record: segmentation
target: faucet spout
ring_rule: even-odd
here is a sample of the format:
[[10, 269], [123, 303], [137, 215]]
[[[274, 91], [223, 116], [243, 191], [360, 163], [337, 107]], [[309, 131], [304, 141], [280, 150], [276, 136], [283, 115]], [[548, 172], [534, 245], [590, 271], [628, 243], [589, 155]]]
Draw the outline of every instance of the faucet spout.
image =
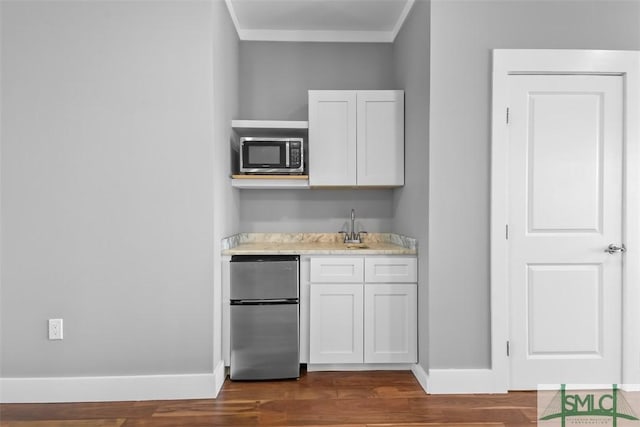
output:
[[351, 211], [351, 227], [350, 240], [356, 240], [355, 225], [355, 211], [353, 208]]

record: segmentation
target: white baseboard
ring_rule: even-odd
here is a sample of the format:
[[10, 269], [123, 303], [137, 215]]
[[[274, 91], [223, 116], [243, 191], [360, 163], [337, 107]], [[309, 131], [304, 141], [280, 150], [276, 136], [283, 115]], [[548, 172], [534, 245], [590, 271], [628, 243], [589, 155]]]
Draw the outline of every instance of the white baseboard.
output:
[[221, 371], [217, 366], [214, 374], [121, 376], [87, 377], [18, 378], [0, 378], [0, 403], [41, 403], [74, 402], [128, 401], [215, 398], [224, 380], [224, 364]]
[[214, 391], [215, 397], [217, 397], [223, 385], [226, 378], [226, 370], [225, 365], [222, 359], [217, 365], [214, 370], [215, 387]]
[[[36, 403], [158, 400], [216, 398], [222, 387], [226, 376], [224, 362], [220, 361], [212, 374], [85, 377], [23, 378], [0, 378], [0, 403]], [[411, 370], [423, 389], [430, 394], [502, 393], [507, 392], [495, 386], [492, 369], [430, 369], [428, 375], [420, 365], [395, 365], [308, 365], [307, 371], [350, 370], [367, 370], [392, 369]]]
[[493, 370], [489, 369], [430, 369], [427, 375], [426, 381], [427, 385], [426, 391], [431, 394], [462, 394], [485, 393], [506, 393], [507, 391], [496, 385], [495, 376]]
[[422, 388], [426, 392], [428, 392], [428, 385], [427, 387], [428, 380], [428, 376], [426, 372], [421, 365], [417, 364], [414, 364], [411, 369], [412, 372]]

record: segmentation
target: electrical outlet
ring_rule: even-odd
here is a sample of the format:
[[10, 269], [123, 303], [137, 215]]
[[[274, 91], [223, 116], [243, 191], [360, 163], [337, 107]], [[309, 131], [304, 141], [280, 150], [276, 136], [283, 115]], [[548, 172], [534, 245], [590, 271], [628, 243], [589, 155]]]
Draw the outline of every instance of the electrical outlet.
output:
[[49, 319], [48, 324], [48, 330], [49, 340], [63, 340], [63, 319]]

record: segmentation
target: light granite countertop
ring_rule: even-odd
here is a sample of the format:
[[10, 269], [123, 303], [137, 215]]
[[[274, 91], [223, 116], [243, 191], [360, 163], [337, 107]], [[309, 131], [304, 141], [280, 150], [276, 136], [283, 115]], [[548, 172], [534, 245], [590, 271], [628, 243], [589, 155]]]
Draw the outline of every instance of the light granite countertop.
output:
[[397, 234], [385, 233], [369, 233], [364, 235], [362, 245], [347, 245], [342, 242], [342, 236], [338, 233], [241, 233], [227, 238], [222, 241], [223, 255], [298, 254], [339, 255], [417, 255], [417, 243], [415, 239]]

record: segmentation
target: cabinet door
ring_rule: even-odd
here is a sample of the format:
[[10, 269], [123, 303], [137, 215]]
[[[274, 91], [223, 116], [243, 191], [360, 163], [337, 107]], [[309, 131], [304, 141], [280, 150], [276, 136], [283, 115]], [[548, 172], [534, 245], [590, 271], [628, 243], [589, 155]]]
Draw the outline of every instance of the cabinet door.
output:
[[311, 284], [310, 307], [310, 353], [309, 362], [313, 364], [356, 363], [363, 363], [363, 284]]
[[377, 90], [375, 91], [357, 91], [357, 185], [362, 186], [404, 186], [404, 91], [385, 91]]
[[326, 258], [320, 257], [313, 257], [310, 261], [310, 281], [313, 283], [362, 283], [364, 278], [363, 269], [364, 264], [363, 259], [358, 257], [341, 256], [339, 257], [330, 257]]
[[356, 186], [356, 91], [322, 91], [309, 91], [309, 185], [314, 186]]
[[370, 283], [417, 283], [417, 261], [416, 257], [389, 256], [391, 257], [369, 257], [365, 258], [365, 282]]
[[417, 284], [366, 284], [364, 291], [364, 322], [365, 326], [364, 357], [365, 363], [417, 363]]

